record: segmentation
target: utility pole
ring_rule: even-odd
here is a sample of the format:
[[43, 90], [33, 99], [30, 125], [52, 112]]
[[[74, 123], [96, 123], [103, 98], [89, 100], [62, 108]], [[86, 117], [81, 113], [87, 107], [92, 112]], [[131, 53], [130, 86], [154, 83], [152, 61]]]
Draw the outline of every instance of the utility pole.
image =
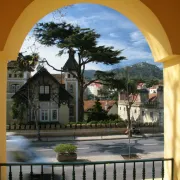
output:
[[[128, 66], [126, 70], [127, 72], [126, 76], [127, 78], [127, 99], [128, 103], [127, 101], [127, 106], [126, 111], [127, 109], [127, 113], [128, 115], [128, 112], [130, 117], [129, 107], [130, 109], [129, 104], [129, 98], [128, 100], [129, 97], [129, 86], [128, 88], [129, 84], [129, 75]], [[129, 117], [128, 118], [128, 127], [129, 129], [128, 134], [129, 138], [128, 136], [129, 140], [129, 160], [131, 157], [131, 144], [130, 146], [131, 142], [131, 138], [130, 140], [131, 134], [131, 123]]]

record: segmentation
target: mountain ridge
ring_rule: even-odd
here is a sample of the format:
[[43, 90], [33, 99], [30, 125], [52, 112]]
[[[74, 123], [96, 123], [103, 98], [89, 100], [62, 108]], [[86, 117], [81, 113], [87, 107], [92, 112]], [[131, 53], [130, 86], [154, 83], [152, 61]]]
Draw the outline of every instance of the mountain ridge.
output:
[[[120, 68], [116, 68], [110, 71], [116, 72], [118, 76], [122, 76], [122, 77], [127, 73], [127, 69], [128, 69], [129, 75], [130, 78], [134, 78], [151, 79], [157, 79], [162, 80], [163, 78], [163, 70], [157, 66], [153, 64], [150, 64], [145, 62], [141, 62], [133, 65]], [[97, 70], [85, 70], [84, 75], [86, 78], [91, 79], [93, 78], [96, 71]]]

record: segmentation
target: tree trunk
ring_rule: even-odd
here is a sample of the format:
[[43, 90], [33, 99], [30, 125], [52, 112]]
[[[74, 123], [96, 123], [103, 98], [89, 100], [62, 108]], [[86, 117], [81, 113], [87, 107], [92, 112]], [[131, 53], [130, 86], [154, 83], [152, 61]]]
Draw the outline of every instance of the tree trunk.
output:
[[79, 120], [78, 121], [82, 122], [84, 119], [84, 91], [83, 87], [80, 86], [79, 102], [79, 106], [78, 104], [79, 110]]
[[41, 141], [40, 130], [37, 118], [37, 110], [34, 110], [34, 114], [36, 127], [37, 133], [37, 140], [40, 141]]
[[127, 104], [126, 108], [127, 112], [128, 128], [128, 136], [131, 137], [132, 137], [131, 126], [131, 121], [130, 114], [131, 106], [130, 108]]

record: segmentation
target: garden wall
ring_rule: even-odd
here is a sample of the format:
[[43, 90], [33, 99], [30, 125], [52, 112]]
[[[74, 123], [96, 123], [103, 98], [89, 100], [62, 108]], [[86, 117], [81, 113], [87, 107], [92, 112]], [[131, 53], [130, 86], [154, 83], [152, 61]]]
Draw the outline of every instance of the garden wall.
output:
[[[119, 135], [124, 134], [124, 133], [126, 130], [126, 128], [118, 127], [100, 127], [102, 128], [97, 127], [93, 127], [89, 128], [85, 127], [77, 128], [69, 127], [65, 127], [67, 128], [56, 128], [52, 129], [48, 128], [44, 129], [41, 129], [40, 134], [41, 132], [41, 137], [58, 137], [77, 136], [96, 136], [115, 135]], [[35, 137], [37, 133], [37, 131], [33, 129], [27, 129], [29, 127], [26, 127], [26, 129], [19, 129], [18, 130], [12, 127], [9, 129], [7, 129], [7, 132], [14, 132], [18, 135], [22, 135], [26, 137]], [[140, 129], [142, 133], [159, 133], [163, 132], [163, 128], [157, 127], [141, 127]]]

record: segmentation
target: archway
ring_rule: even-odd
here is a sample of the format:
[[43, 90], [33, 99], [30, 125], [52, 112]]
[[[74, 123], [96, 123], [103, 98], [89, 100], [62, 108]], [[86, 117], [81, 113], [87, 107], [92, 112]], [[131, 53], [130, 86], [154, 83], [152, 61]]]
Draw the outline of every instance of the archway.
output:
[[[154, 59], [158, 62], [168, 60], [165, 64], [165, 72], [164, 70], [165, 78], [165, 87], [169, 87], [165, 90], [165, 94], [168, 94], [171, 99], [165, 98], [165, 110], [166, 112], [165, 117], [172, 119], [165, 122], [165, 133], [167, 133], [168, 127], [172, 120], [178, 121], [179, 114], [178, 110], [180, 98], [178, 94], [180, 87], [175, 85], [179, 82], [179, 75], [180, 69], [179, 60], [179, 56], [173, 55], [170, 43], [167, 36], [165, 31], [162, 26], [161, 23], [153, 12], [139, 0], [124, 0], [118, 1], [114, 0], [110, 1], [94, 0], [88, 0], [88, 3], [94, 3], [103, 5], [109, 7], [118, 11], [134, 22], [144, 35], [151, 49]], [[31, 29], [37, 21], [47, 14], [55, 10], [64, 6], [76, 3], [81, 3], [81, 0], [68, 0], [64, 1], [54, 0], [53, 1], [47, 0], [39, 0], [29, 1], [29, 5], [25, 6], [22, 11], [20, 15], [15, 19], [14, 24], [10, 31], [6, 40], [3, 46], [3, 51], [0, 51], [0, 70], [1, 74], [0, 79], [2, 86], [0, 90], [0, 100], [1, 98], [0, 107], [1, 117], [2, 117], [0, 129], [1, 134], [0, 139], [1, 148], [0, 151], [0, 162], [5, 162], [5, 135], [6, 127], [5, 129], [6, 111], [6, 62], [11, 59], [15, 59], [24, 40], [26, 36]], [[177, 124], [178, 128], [178, 123], [174, 123], [171, 127], [171, 138], [166, 140], [165, 149], [167, 149], [170, 144], [166, 142], [176, 136], [177, 132], [174, 130]], [[172, 153], [173, 146], [177, 151], [179, 146], [177, 142], [176, 144], [172, 144], [172, 148], [164, 153], [169, 153], [169, 156], [176, 157], [174, 149]], [[174, 109], [167, 104], [173, 104]], [[177, 163], [180, 158], [178, 155], [177, 157]], [[169, 78], [171, 75], [171, 79]], [[178, 180], [178, 174], [177, 177]]]
[[[101, 0], [89, 0], [88, 3], [94, 3], [103, 5], [111, 8], [121, 13], [128, 18], [137, 25], [137, 26], [144, 35], [149, 45], [153, 55], [155, 62], [161, 60], [172, 54], [171, 47], [167, 36], [161, 24], [157, 18], [148, 7], [147, 7], [139, 0], [132, 0], [110, 1], [106, 1], [102, 2]], [[54, 0], [52, 3], [48, 0], [35, 0], [27, 6], [23, 12], [19, 17], [11, 30], [5, 45], [4, 47], [4, 51], [9, 53], [8, 54], [9, 59], [15, 59], [24, 40], [29, 31], [31, 30], [35, 23], [39, 21], [43, 17], [49, 13], [59, 8], [72, 4], [82, 2], [79, 0], [74, 0], [62, 1]]]

